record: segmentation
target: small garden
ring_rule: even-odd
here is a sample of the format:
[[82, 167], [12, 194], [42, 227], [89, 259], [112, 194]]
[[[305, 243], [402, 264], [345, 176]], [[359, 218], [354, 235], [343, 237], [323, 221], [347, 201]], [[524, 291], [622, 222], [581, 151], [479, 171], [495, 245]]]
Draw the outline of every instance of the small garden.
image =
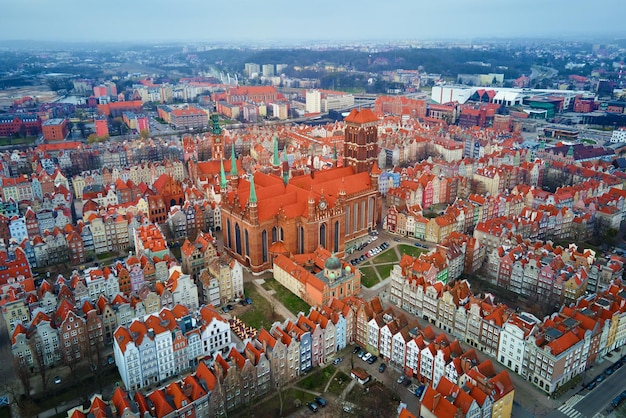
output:
[[378, 283], [379, 281], [376, 271], [374, 267], [368, 267], [360, 267], [359, 269], [361, 273], [361, 284], [366, 287], [370, 288]]
[[394, 248], [391, 248], [379, 254], [370, 261], [375, 264], [390, 263], [394, 263], [398, 262], [398, 257], [396, 252]]
[[273, 278], [265, 279], [263, 286], [268, 291], [272, 290], [275, 292], [274, 296], [290, 311], [296, 316], [299, 312], [308, 313], [310, 309], [310, 305], [294, 294]]
[[333, 375], [337, 369], [332, 365], [328, 366], [311, 372], [297, 383], [297, 386], [311, 391], [319, 392], [323, 392], [324, 389], [327, 383]]
[[397, 247], [400, 253], [400, 254], [404, 254], [409, 255], [413, 257], [418, 257], [421, 253], [425, 252], [425, 250], [411, 245], [402, 244]]
[[338, 371], [332, 379], [327, 392], [332, 394], [336, 396], [340, 396], [352, 379], [347, 375], [341, 371]]
[[244, 408], [239, 413], [235, 412], [228, 415], [230, 416], [247, 417], [280, 417], [289, 416], [294, 413], [304, 405], [312, 400], [310, 394], [294, 388], [289, 388], [282, 392], [283, 407], [281, 412], [281, 396], [277, 393], [270, 397], [258, 403], [252, 408], [248, 406]]
[[264, 328], [269, 330], [273, 322], [285, 320], [277, 313], [276, 313], [272, 306], [258, 291], [253, 283], [244, 283], [244, 290], [245, 296], [250, 298], [253, 302], [243, 314], [237, 315], [246, 325], [254, 327], [258, 330]]

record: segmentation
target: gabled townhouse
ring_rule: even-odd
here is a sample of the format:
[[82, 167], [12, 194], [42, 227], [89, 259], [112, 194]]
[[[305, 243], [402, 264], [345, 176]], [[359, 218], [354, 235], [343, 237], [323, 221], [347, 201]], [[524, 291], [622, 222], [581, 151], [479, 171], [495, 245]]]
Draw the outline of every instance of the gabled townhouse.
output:
[[[300, 374], [306, 373], [308, 371], [313, 367], [312, 352], [312, 338], [311, 334], [307, 329], [306, 331], [298, 327], [296, 324], [289, 320], [287, 320], [282, 328], [283, 332], [288, 334], [292, 339], [296, 339], [299, 343], [299, 358]], [[278, 328], [273, 327], [273, 330], [278, 331]]]
[[279, 326], [273, 326], [270, 331], [270, 334], [276, 339], [277, 343], [281, 343], [286, 349], [286, 364], [284, 372], [282, 370], [282, 361], [278, 368], [277, 375], [272, 374], [274, 386], [295, 379], [302, 371], [300, 362], [301, 358], [301, 354], [300, 339], [293, 337]]
[[305, 332], [309, 333], [311, 340], [311, 367], [315, 367], [324, 364], [325, 360], [324, 332], [321, 326], [315, 323], [308, 318], [304, 314], [300, 313], [297, 318], [296, 323], [297, 327]]
[[165, 283], [165, 287], [171, 292], [174, 305], [179, 304], [187, 307], [190, 309], [195, 310], [199, 308], [198, 290], [196, 285], [188, 274], [182, 274], [180, 266], [174, 266], [170, 268], [168, 281]]
[[337, 336], [336, 329], [334, 323], [315, 309], [311, 309], [308, 319], [316, 324], [321, 328], [323, 336], [323, 361], [327, 363], [331, 361], [337, 350], [337, 344], [336, 340]]
[[497, 353], [502, 327], [512, 312], [504, 305], [499, 305], [491, 306], [483, 304], [482, 309], [480, 336], [478, 348], [490, 355], [495, 357]]
[[528, 355], [526, 345], [527, 340], [537, 332], [540, 321], [530, 313], [521, 313], [519, 314], [512, 314], [502, 328], [500, 335], [497, 358], [499, 362], [518, 374], [526, 377], [526, 363]]
[[203, 306], [200, 310], [200, 314], [202, 319], [202, 323], [200, 327], [202, 331], [201, 336], [202, 341], [203, 355], [209, 356], [213, 353], [223, 349], [229, 346], [231, 342], [231, 335], [230, 328], [227, 321], [222, 318], [214, 307], [210, 306]]
[[250, 342], [248, 342], [245, 347], [243, 353], [254, 367], [256, 371], [256, 392], [254, 396], [259, 397], [269, 392], [272, 387], [271, 384], [271, 376], [270, 363], [265, 352], [261, 349], [256, 347]]

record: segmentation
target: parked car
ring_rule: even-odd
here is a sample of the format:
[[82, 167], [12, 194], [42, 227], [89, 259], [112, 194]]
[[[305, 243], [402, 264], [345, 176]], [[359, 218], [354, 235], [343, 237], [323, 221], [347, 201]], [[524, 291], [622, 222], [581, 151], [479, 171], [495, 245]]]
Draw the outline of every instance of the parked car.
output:
[[400, 239], [398, 238], [393, 238], [393, 241], [398, 242], [400, 242]]
[[309, 402], [308, 401], [307, 406], [311, 411], [315, 413], [318, 412], [318, 406], [313, 402]]
[[372, 364], [377, 361], [377, 356], [373, 355], [368, 359], [366, 360], [368, 364]]
[[355, 346], [352, 352], [354, 354], [358, 353], [361, 349], [361, 347], [357, 345], [358, 346]]
[[406, 376], [405, 375], [401, 375], [397, 380], [398, 385], [399, 384], [403, 384], [405, 382], [406, 378]]
[[601, 383], [605, 378], [606, 377], [602, 374], [603, 375], [599, 375], [596, 379], [596, 382], [599, 383]]
[[597, 384], [596, 381], [593, 381], [588, 384], [587, 384], [586, 388], [589, 390], [591, 390], [595, 388]]
[[319, 406], [324, 407], [328, 404], [327, 403], [322, 397], [315, 397], [315, 401]]
[[338, 365], [343, 360], [342, 357], [337, 357], [339, 358], [335, 358], [333, 361], [333, 364], [336, 365]]
[[387, 367], [385, 363], [381, 363], [378, 369], [379, 372], [382, 373], [386, 370]]
[[60, 384], [62, 381], [60, 376], [55, 376], [54, 379], [54, 383], [56, 384]]
[[229, 304], [226, 306], [229, 311], [233, 310], [234, 309], [233, 305]]
[[420, 385], [420, 386], [416, 388], [414, 393], [416, 397], [421, 397], [422, 393], [424, 392], [425, 386], [426, 385]]
[[372, 356], [373, 355], [369, 353], [365, 353], [361, 358], [362, 358], [362, 360], [367, 362]]
[[241, 298], [240, 303], [242, 306], [246, 306], [248, 305], [248, 301], [247, 303], [246, 299], [242, 299]]
[[361, 349], [358, 353], [357, 355], [359, 358], [363, 358], [363, 357], [367, 352], [365, 350]]

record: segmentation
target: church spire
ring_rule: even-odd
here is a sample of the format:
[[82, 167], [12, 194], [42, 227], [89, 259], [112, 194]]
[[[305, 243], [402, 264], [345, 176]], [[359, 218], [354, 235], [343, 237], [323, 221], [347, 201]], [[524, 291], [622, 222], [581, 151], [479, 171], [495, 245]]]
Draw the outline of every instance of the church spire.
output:
[[227, 186], [228, 185], [224, 167], [223, 159], [221, 159], [220, 162], [220, 187], [222, 191], [226, 190]]
[[232, 142], [231, 145], [231, 169], [230, 173], [232, 177], [238, 176], [238, 170], [237, 170], [235, 150], [234, 142]]
[[252, 205], [253, 203], [256, 207], [257, 202], [257, 198], [255, 188], [254, 180], [254, 176], [252, 173], [250, 176], [250, 193], [248, 202]]
[[280, 165], [279, 155], [278, 140], [276, 133], [274, 133], [273, 140], [273, 157], [272, 164], [275, 168], [276, 167]]
[[286, 152], [283, 153], [282, 174], [283, 178], [283, 182], [285, 186], [288, 184], [289, 178], [290, 176], [289, 165]]

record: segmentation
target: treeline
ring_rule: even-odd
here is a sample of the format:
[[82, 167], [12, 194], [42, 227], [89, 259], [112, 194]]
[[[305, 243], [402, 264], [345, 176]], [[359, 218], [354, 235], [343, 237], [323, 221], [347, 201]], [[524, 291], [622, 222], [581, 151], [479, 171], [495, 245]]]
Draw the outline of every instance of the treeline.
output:
[[[529, 74], [531, 65], [537, 64], [537, 57], [533, 54], [523, 52], [513, 53], [507, 49], [500, 49], [487, 51], [458, 48], [412, 48], [410, 49], [393, 49], [376, 53], [347, 50], [338, 50], [315, 51], [307, 49], [270, 49], [257, 51], [247, 50], [231, 50], [219, 49], [198, 53], [199, 57], [206, 63], [220, 63], [241, 73], [246, 62], [252, 62], [260, 64], [287, 64], [291, 66], [300, 66], [325, 65], [344, 66], [356, 71], [375, 72], [398, 69], [420, 69], [432, 73], [439, 73], [445, 76], [455, 77], [459, 73], [485, 73], [489, 72], [504, 73], [506, 78], [516, 78], [523, 74]], [[484, 65], [471, 63], [484, 63]]]

